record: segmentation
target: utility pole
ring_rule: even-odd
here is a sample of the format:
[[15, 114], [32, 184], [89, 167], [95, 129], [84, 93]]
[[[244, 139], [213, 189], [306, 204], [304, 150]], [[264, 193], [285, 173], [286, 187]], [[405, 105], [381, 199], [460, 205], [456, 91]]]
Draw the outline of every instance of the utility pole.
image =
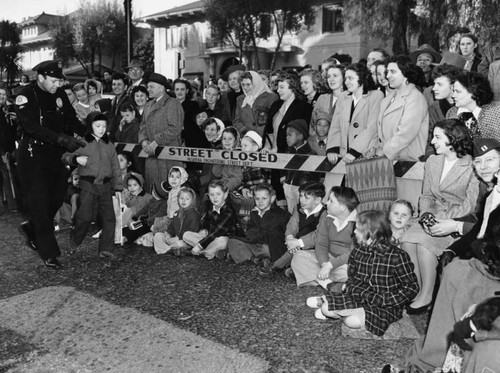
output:
[[128, 65], [129, 65], [132, 58], [132, 37], [131, 33], [132, 17], [132, 0], [124, 0], [123, 5], [124, 3], [125, 15], [125, 20], [127, 27], [127, 61]]

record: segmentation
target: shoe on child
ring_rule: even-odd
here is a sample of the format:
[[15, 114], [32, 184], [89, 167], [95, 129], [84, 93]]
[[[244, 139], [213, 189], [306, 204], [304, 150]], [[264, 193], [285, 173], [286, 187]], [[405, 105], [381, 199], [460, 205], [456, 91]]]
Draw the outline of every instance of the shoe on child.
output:
[[290, 267], [288, 268], [284, 271], [284, 273], [285, 277], [290, 278], [288, 279], [294, 280], [295, 278], [294, 272], [293, 271], [291, 267]]
[[328, 318], [328, 317], [324, 315], [321, 309], [322, 308], [318, 308], [318, 310], [317, 308], [314, 315], [316, 319], [323, 320], [327, 320]]
[[315, 297], [311, 297], [307, 298], [306, 303], [307, 306], [314, 309], [317, 309], [321, 307], [323, 303], [323, 299], [322, 297], [314, 296]]
[[192, 249], [191, 251], [192, 255], [196, 255], [196, 256], [200, 255], [202, 250], [201, 249], [199, 246], [200, 245], [195, 245]]
[[215, 253], [215, 257], [218, 259], [223, 260], [227, 258], [227, 250], [220, 250]]

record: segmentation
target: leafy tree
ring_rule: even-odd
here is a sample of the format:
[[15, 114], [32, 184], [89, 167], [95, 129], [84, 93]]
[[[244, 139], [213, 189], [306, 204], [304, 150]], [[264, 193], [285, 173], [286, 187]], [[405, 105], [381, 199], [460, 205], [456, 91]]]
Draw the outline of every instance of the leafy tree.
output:
[[145, 70], [154, 71], [154, 35], [152, 30], [148, 30], [143, 36], [134, 43], [133, 54], [135, 58], [137, 58], [143, 62], [145, 66]]
[[[264, 8], [265, 1], [255, 0], [207, 0], [205, 7], [205, 12], [211, 28], [212, 39], [222, 44], [227, 43], [231, 43], [239, 52], [240, 61], [248, 49], [248, 45], [251, 44], [255, 52], [257, 52], [257, 39], [261, 36], [259, 28], [260, 17], [259, 16]], [[258, 53], [254, 53], [255, 59], [255, 69], [260, 69], [260, 65]]]
[[104, 52], [112, 57], [112, 69], [114, 69], [115, 58], [126, 51], [126, 28], [123, 9], [118, 5], [117, 0], [111, 3], [105, 2], [97, 2], [93, 3], [82, 1], [78, 10], [57, 25], [52, 25], [52, 31], [56, 56], [65, 63], [77, 60], [90, 78], [95, 69], [94, 64], [96, 60], [100, 68]]
[[[298, 0], [294, 1], [288, 0], [270, 0], [266, 2], [268, 8], [267, 10], [274, 23], [277, 36], [277, 41], [271, 64], [270, 69], [274, 70], [277, 54], [279, 53], [284, 35], [288, 32], [296, 33], [300, 31], [304, 28], [309, 28], [314, 24], [315, 18], [315, 13], [308, 0]], [[270, 35], [270, 30], [266, 33], [263, 32], [263, 36]]]
[[304, 27], [308, 27], [314, 23], [314, 13], [310, 0], [207, 0], [205, 11], [209, 22], [211, 26], [212, 38], [221, 43], [229, 42], [238, 49], [240, 60], [250, 45], [254, 51], [255, 62], [251, 60], [254, 69], [261, 69], [257, 51], [257, 44], [259, 39], [267, 39], [271, 34], [272, 30], [271, 23], [274, 24], [277, 36], [277, 41], [271, 65], [273, 70], [276, 60], [276, 56], [280, 49], [283, 38], [286, 32], [298, 32]]
[[450, 38], [455, 34], [467, 29], [478, 35], [483, 43], [489, 44], [497, 42], [500, 36], [500, 24], [498, 20], [499, 0], [359, 0], [344, 1], [344, 15], [350, 28], [358, 28], [363, 36], [379, 38], [385, 41], [393, 39], [393, 54], [408, 54], [408, 39], [412, 36], [418, 36], [418, 44], [428, 43], [437, 49], [454, 49], [453, 42]]
[[410, 26], [415, 20], [415, 16], [411, 11], [416, 5], [416, 0], [350, 0], [344, 2], [344, 16], [350, 29], [358, 29], [362, 35], [372, 38], [378, 38], [384, 41], [392, 39], [393, 43], [393, 54], [408, 54], [409, 51], [407, 38]]
[[430, 39], [430, 33], [434, 33], [439, 39], [439, 45], [443, 48], [448, 48], [449, 39], [451, 35], [466, 29], [479, 36], [482, 42], [486, 44], [496, 43], [500, 36], [500, 24], [498, 21], [498, 8], [499, 4], [498, 0], [444, 0], [440, 1], [424, 0], [419, 0], [414, 12], [418, 17], [419, 22], [422, 26], [426, 40]]
[[19, 63], [22, 49], [20, 45], [20, 38], [17, 23], [4, 20], [0, 22], [0, 79], [3, 79], [3, 73], [5, 70], [7, 77], [7, 83], [11, 86], [17, 74], [21, 72], [21, 68]]

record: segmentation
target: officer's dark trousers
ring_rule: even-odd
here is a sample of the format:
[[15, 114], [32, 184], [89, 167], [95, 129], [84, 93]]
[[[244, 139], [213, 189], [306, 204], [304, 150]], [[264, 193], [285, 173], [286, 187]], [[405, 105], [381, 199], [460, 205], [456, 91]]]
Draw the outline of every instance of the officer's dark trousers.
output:
[[91, 184], [84, 180], [80, 180], [80, 185], [81, 189], [80, 196], [80, 205], [76, 214], [76, 222], [71, 234], [71, 239], [76, 246], [80, 245], [86, 236], [92, 221], [97, 214], [101, 219], [102, 233], [99, 242], [99, 252], [106, 251], [112, 252], [114, 248], [115, 217], [112, 198], [113, 192], [110, 181], [104, 184]]
[[32, 157], [27, 149], [27, 141], [23, 140], [20, 145], [18, 153], [18, 170], [21, 186], [23, 190], [29, 217], [33, 225], [35, 236], [35, 241], [40, 257], [44, 260], [50, 258], [54, 258], [60, 255], [59, 247], [54, 234], [54, 227], [53, 220], [56, 213], [62, 204], [67, 186], [67, 180], [69, 176], [69, 170], [65, 168], [61, 162], [61, 153], [58, 149], [48, 145], [32, 145]]

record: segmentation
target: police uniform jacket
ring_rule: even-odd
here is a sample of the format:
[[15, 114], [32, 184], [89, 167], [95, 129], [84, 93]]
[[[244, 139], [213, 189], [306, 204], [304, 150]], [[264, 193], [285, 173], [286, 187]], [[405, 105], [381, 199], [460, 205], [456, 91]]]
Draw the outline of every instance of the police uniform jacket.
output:
[[58, 136], [62, 133], [72, 136], [74, 132], [80, 135], [85, 135], [86, 129], [77, 118], [75, 111], [70, 103], [64, 90], [58, 88], [54, 95], [41, 89], [35, 81], [34, 83], [22, 88], [16, 99], [16, 109], [19, 121], [22, 125], [23, 133], [23, 140], [21, 141], [20, 152], [26, 151], [29, 145], [35, 146], [36, 152], [43, 151], [55, 152], [60, 156], [64, 151], [63, 147], [57, 146]]

